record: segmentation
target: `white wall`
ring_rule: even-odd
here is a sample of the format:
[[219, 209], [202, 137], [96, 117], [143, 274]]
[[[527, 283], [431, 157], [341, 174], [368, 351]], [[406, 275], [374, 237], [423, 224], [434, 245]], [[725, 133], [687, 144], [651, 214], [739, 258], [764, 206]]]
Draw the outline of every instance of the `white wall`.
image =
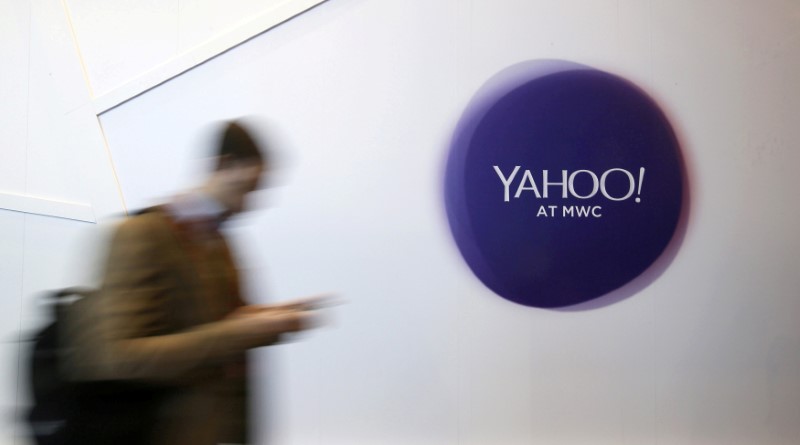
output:
[[[795, 124], [800, 105], [800, 5], [790, 1], [587, 1], [331, 0], [103, 114], [89, 126], [97, 107], [78, 66], [55, 83], [49, 80], [45, 61], [56, 59], [58, 45], [73, 45], [69, 33], [54, 35], [52, 24], [66, 23], [55, 2], [27, 6], [7, 0], [2, 6], [2, 60], [15, 60], [3, 74], [3, 97], [3, 161], [0, 183], [5, 190], [104, 206], [98, 217], [113, 212], [117, 178], [127, 208], [138, 208], [190, 184], [196, 155], [209, 121], [252, 114], [269, 123], [286, 156], [280, 184], [255, 199], [268, 208], [232, 228], [255, 301], [271, 300], [335, 290], [349, 303], [332, 311], [331, 325], [294, 344], [273, 348], [259, 370], [263, 425], [277, 444], [755, 444], [791, 444], [800, 440], [800, 275], [795, 264], [800, 257], [797, 201], [800, 128]], [[515, 62], [539, 58], [567, 59], [617, 73], [639, 84], [660, 102], [680, 135], [690, 171], [692, 209], [685, 241], [669, 269], [641, 293], [602, 309], [570, 312], [524, 308], [496, 297], [472, 276], [451, 240], [443, 211], [441, 187], [443, 164], [451, 131], [473, 92], [491, 75]], [[33, 291], [65, 283], [66, 247], [86, 223], [0, 210], [0, 284], [4, 333], [13, 335]], [[68, 0], [79, 46], [101, 48], [83, 53], [89, 87], [112, 90], [118, 83], [107, 63], [116, 58], [147, 66], [152, 46], [133, 46], [120, 34], [107, 35], [99, 16], [119, 13], [89, 2]], [[162, 1], [149, 16], [133, 2], [125, 5], [138, 20], [151, 20], [169, 49], [186, 27], [174, 23], [175, 2]], [[15, 401], [13, 344], [4, 342], [2, 404], [9, 408]], [[73, 109], [85, 115], [83, 131], [64, 123], [55, 135], [36, 124]], [[105, 187], [76, 186], [76, 173], [54, 168], [71, 161]], [[106, 143], [117, 177], [109, 172]]]

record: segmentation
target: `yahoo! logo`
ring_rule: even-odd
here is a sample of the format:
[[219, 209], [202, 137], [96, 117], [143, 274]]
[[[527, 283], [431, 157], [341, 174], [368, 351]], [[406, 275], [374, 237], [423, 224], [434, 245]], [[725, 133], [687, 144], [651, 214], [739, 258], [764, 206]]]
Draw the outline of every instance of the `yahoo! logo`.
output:
[[479, 90], [460, 120], [453, 137], [445, 174], [445, 203], [452, 234], [468, 266], [485, 285], [504, 298], [525, 305], [539, 307], [564, 307], [596, 299], [628, 284], [652, 266], [671, 242], [684, 208], [684, 170], [679, 144], [665, 115], [647, 94], [623, 78], [585, 66], [563, 61], [535, 61], [517, 65], [498, 74]]
[[[560, 182], [556, 181], [550, 182], [548, 178], [548, 170], [543, 171], [542, 187], [545, 193], [540, 193], [530, 170], [526, 170], [513, 197], [518, 199], [524, 191], [533, 192], [537, 198], [548, 198], [548, 191], [551, 186], [560, 186], [562, 198], [572, 197], [578, 199], [588, 199], [596, 196], [599, 192], [607, 199], [613, 201], [624, 201], [632, 196], [636, 187], [634, 176], [625, 169], [615, 168], [606, 171], [599, 177], [590, 170], [578, 170], [568, 175], [568, 170], [561, 170], [562, 176]], [[618, 172], [626, 175], [629, 179], [630, 187], [624, 196], [616, 197], [610, 195], [606, 185], [607, 177], [613, 172]], [[516, 166], [509, 177], [505, 176], [498, 166], [493, 166], [505, 188], [505, 202], [510, 201], [509, 187], [519, 171], [520, 167]], [[592, 181], [591, 191], [583, 195], [575, 191], [575, 177], [580, 174], [588, 174]], [[583, 213], [588, 214], [590, 210], [593, 217], [601, 217], [600, 206], [584, 207], [577, 207], [578, 217]], [[545, 206], [551, 210], [551, 216], [554, 216], [554, 211], [558, 206], [551, 205], [547, 206], [541, 205], [536, 217], [548, 215]], [[577, 211], [575, 206], [564, 206], [562, 214], [572, 216]], [[639, 177], [638, 188], [640, 194], [645, 169], [641, 167]], [[638, 196], [634, 199], [637, 203], [642, 201]]]

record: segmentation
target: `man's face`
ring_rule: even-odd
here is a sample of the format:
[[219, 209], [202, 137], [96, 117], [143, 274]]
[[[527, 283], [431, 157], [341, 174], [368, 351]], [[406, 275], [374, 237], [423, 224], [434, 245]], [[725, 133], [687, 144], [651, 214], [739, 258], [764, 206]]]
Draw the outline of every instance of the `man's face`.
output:
[[257, 189], [265, 169], [263, 162], [256, 160], [239, 160], [229, 162], [216, 172], [218, 179], [218, 196], [222, 203], [230, 213], [239, 213], [244, 210], [245, 198], [247, 194]]

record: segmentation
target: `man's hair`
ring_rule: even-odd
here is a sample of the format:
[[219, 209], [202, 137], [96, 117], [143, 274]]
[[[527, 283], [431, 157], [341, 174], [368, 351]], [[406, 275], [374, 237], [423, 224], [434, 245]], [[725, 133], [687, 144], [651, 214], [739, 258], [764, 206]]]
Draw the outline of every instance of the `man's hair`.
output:
[[242, 161], [258, 162], [263, 163], [266, 161], [266, 154], [258, 145], [247, 130], [238, 122], [233, 121], [226, 124], [219, 140], [217, 152], [217, 169], [224, 168], [227, 163]]

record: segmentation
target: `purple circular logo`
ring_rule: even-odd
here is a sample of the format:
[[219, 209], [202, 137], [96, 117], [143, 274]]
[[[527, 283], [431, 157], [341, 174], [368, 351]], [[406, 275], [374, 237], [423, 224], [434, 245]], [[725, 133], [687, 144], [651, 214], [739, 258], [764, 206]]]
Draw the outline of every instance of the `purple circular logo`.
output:
[[455, 129], [445, 173], [445, 207], [454, 239], [471, 270], [485, 285], [504, 298], [528, 306], [547, 308], [565, 307], [595, 299], [629, 283], [644, 272], [662, 255], [675, 234], [683, 207], [683, 165], [678, 141], [664, 113], [648, 95], [630, 82], [612, 74], [573, 63], [558, 61], [535, 61], [514, 66], [492, 78], [474, 97]]

